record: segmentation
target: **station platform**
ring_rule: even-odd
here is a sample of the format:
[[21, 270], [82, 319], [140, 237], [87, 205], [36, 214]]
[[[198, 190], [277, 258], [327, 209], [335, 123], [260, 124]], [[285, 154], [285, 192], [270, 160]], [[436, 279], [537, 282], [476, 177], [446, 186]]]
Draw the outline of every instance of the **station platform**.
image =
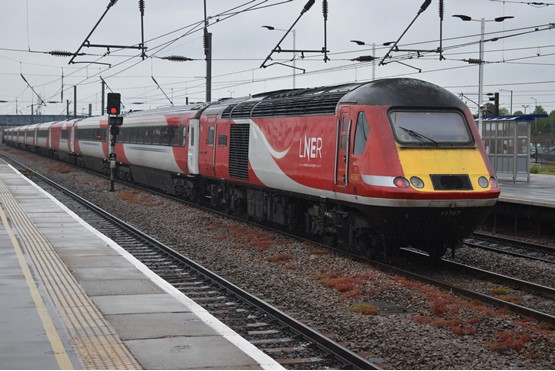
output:
[[119, 246], [90, 226], [54, 198], [0, 159], [0, 298], [0, 369], [283, 369], [280, 365], [160, 278]]
[[530, 174], [530, 182], [515, 182], [503, 180], [499, 180], [501, 192], [499, 199], [501, 202], [521, 204], [525, 205], [550, 208], [555, 208], [555, 176], [551, 175]]

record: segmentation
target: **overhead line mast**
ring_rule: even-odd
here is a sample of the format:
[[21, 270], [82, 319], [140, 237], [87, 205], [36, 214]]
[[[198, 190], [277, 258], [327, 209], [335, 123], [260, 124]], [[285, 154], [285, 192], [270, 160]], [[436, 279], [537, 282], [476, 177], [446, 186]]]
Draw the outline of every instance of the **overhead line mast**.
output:
[[105, 64], [107, 63], [93, 62], [78, 62], [74, 61], [76, 57], [79, 53], [83, 47], [90, 47], [107, 48], [107, 54], [111, 53], [110, 52], [110, 48], [127, 49], [137, 49], [141, 50], [141, 54], [143, 61], [146, 57], [146, 49], [147, 49], [144, 45], [144, 29], [143, 24], [145, 1], [143, 0], [139, 0], [139, 9], [141, 13], [141, 42], [138, 46], [136, 45], [132, 45], [128, 46], [124, 45], [98, 44], [91, 44], [89, 39], [112, 6], [115, 5], [118, 0], [110, 0], [106, 9], [100, 18], [85, 39], [76, 52], [72, 54], [72, 57], [68, 63], [68, 64], [77, 63]]

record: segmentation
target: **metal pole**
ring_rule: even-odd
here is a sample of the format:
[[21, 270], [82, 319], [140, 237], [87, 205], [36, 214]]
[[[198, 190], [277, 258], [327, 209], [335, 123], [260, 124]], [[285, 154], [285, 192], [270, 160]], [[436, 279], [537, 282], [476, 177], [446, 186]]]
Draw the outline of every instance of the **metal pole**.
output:
[[510, 94], [511, 92], [510, 105], [510, 111], [511, 109], [510, 115], [513, 115], [513, 92], [511, 89]]
[[482, 137], [483, 124], [482, 121], [482, 110], [481, 108], [483, 96], [483, 84], [484, 52], [484, 43], [485, 23], [485, 19], [481, 17], [481, 35], [479, 47], [479, 61], [480, 59], [479, 68], [479, 81], [478, 104], [478, 129], [480, 137]]
[[296, 30], [294, 29], [292, 30], [293, 38], [293, 87], [295, 90], [296, 86]]
[[105, 84], [104, 80], [101, 80], [101, 115], [104, 115], [105, 103]]
[[74, 117], [77, 117], [77, 87], [78, 86], [74, 85]]
[[372, 60], [372, 81], [376, 80], [375, 79], [376, 61], [375, 55], [376, 51], [376, 44], [374, 43], [372, 43], [372, 56], [374, 57]]
[[63, 80], [64, 82], [64, 76], [63, 69], [62, 67], [61, 83], [61, 97], [60, 101], [62, 104], [64, 99], [63, 95], [64, 85]]
[[114, 132], [113, 133], [114, 128], [112, 124], [110, 127], [110, 182], [110, 191], [112, 192], [115, 190], [114, 187], [115, 169], [116, 167], [115, 154], [115, 148], [116, 136]]
[[206, 67], [206, 103], [211, 102], [211, 92], [212, 70], [212, 33], [207, 32], [206, 35], [207, 43], [208, 45], [206, 59], [207, 64]]
[[205, 50], [206, 64], [206, 101], [207, 103], [211, 101], [211, 90], [212, 70], [211, 66], [212, 58], [212, 34], [208, 32], [208, 28], [209, 22], [208, 23], [207, 13], [206, 0], [204, 0], [204, 16], [205, 20], [204, 35]]

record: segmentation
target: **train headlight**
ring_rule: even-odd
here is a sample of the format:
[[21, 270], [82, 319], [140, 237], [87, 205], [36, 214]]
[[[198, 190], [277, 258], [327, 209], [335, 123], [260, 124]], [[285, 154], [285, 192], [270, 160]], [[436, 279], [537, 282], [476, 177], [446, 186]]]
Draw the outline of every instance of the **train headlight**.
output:
[[416, 176], [414, 176], [410, 178], [410, 183], [415, 187], [420, 189], [424, 187], [424, 183], [422, 179]]
[[489, 182], [487, 178], [483, 176], [481, 176], [480, 178], [479, 176], [478, 182], [479, 186], [483, 188], [487, 188], [490, 183]]
[[499, 185], [496, 178], [492, 176], [491, 178], [490, 176], [489, 182], [492, 188], [497, 188]]
[[406, 178], [402, 177], [396, 177], [393, 182], [394, 182], [395, 186], [396, 186], [400, 188], [406, 188], [410, 186], [410, 184], [409, 182]]

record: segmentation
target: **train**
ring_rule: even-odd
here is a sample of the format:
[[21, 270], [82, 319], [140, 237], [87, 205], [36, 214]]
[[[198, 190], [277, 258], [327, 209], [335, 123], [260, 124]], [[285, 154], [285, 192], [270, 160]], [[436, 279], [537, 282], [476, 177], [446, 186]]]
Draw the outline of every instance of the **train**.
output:
[[[161, 190], [242, 218], [264, 223], [344, 249], [371, 257], [394, 257], [402, 247], [411, 247], [425, 251], [433, 258], [440, 258], [449, 249], [454, 249], [483, 222], [497, 201], [500, 191], [496, 176], [490, 165], [471, 112], [457, 96], [432, 83], [413, 78], [393, 78], [313, 88], [288, 89], [206, 103], [127, 113], [114, 142], [117, 177]], [[107, 115], [82, 119], [29, 125], [7, 129], [4, 138], [8, 144], [54, 157], [67, 162], [105, 173], [110, 171], [110, 130]]]

